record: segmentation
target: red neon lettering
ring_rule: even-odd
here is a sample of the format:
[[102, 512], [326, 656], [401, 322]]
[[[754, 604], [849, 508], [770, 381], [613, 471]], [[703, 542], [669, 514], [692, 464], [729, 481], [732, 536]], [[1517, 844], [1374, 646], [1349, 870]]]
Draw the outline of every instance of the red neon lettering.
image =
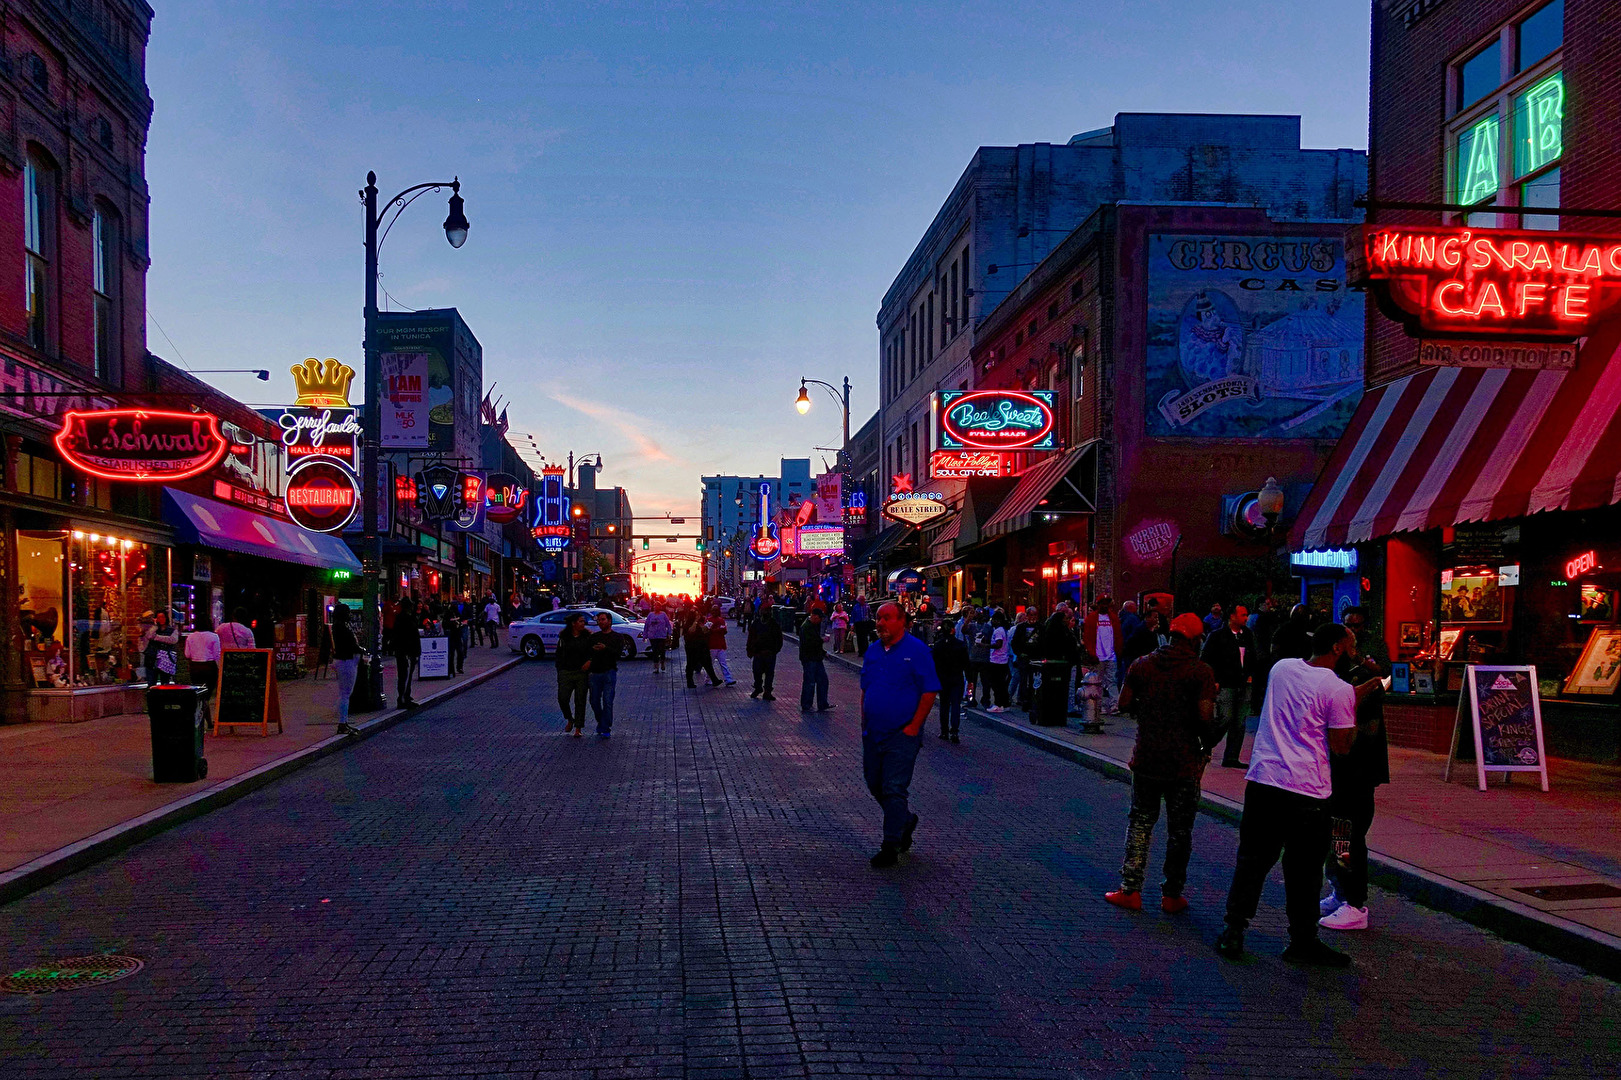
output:
[[1610, 267], [1614, 273], [1621, 274], [1621, 245], [1609, 247], [1606, 252], [1606, 259]]
[[1435, 236], [1418, 236], [1415, 242], [1415, 257], [1419, 265], [1434, 265], [1436, 254], [1437, 244]]
[[1511, 267], [1520, 267], [1528, 271], [1532, 269], [1529, 259], [1531, 252], [1531, 245], [1524, 241], [1512, 241], [1509, 246], [1508, 260]]
[[1463, 260], [1461, 250], [1463, 241], [1457, 237], [1449, 237], [1441, 241], [1438, 250], [1437, 261], [1443, 268], [1452, 269], [1460, 265]]
[[1553, 269], [1553, 263], [1546, 243], [1540, 242], [1533, 246], [1529, 269], [1534, 271], [1539, 268]]
[[1374, 261], [1383, 262], [1395, 261], [1397, 257], [1399, 234], [1388, 232], [1378, 234], [1377, 239], [1377, 251]]
[[1589, 317], [1589, 313], [1585, 309], [1588, 302], [1589, 285], [1569, 285], [1564, 288], [1561, 299], [1562, 303], [1558, 311], [1562, 317], [1570, 319], [1585, 319]]
[[1547, 286], [1540, 282], [1520, 282], [1515, 287], [1515, 295], [1516, 313], [1521, 316], [1525, 315], [1529, 306], [1533, 304], [1542, 305], [1546, 303], [1545, 293]]
[[1501, 318], [1506, 316], [1506, 310], [1501, 298], [1501, 294], [1494, 282], [1487, 281], [1482, 287], [1478, 295], [1474, 313], [1478, 318], [1484, 315], [1488, 307], [1492, 308], [1496, 316]]
[[1595, 568], [1597, 564], [1595, 551], [1588, 551], [1567, 562], [1566, 569], [1566, 578], [1575, 578]]
[[1435, 296], [1435, 306], [1445, 314], [1454, 316], [1469, 315], [1474, 313], [1462, 308], [1453, 308], [1446, 303], [1445, 296], [1451, 290], [1457, 290], [1460, 294], [1465, 291], [1464, 285], [1460, 282], [1454, 280], [1445, 282], [1436, 289]]

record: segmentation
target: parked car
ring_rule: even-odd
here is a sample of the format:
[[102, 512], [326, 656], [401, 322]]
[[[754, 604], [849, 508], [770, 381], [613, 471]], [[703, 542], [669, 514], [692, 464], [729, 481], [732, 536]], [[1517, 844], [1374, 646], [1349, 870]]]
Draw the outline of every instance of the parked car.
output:
[[578, 611], [586, 614], [590, 630], [594, 633], [597, 612], [606, 611], [611, 618], [614, 630], [627, 636], [632, 641], [628, 658], [635, 658], [644, 647], [641, 636], [644, 630], [643, 622], [630, 620], [618, 612], [607, 608], [577, 607], [548, 612], [514, 621], [507, 628], [509, 648], [529, 659], [541, 659], [554, 651], [568, 617]]

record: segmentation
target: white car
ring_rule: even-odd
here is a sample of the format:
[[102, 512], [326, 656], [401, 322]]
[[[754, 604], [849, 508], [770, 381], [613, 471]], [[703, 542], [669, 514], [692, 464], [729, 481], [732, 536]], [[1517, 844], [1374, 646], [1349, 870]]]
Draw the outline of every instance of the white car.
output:
[[560, 636], [568, 618], [574, 614], [583, 612], [586, 616], [589, 630], [596, 633], [596, 615], [605, 610], [611, 618], [614, 630], [629, 637], [631, 642], [628, 658], [635, 658], [645, 646], [641, 636], [645, 628], [641, 621], [632, 621], [615, 611], [601, 608], [571, 608], [548, 612], [511, 622], [507, 628], [509, 648], [529, 659], [540, 659], [555, 651]]

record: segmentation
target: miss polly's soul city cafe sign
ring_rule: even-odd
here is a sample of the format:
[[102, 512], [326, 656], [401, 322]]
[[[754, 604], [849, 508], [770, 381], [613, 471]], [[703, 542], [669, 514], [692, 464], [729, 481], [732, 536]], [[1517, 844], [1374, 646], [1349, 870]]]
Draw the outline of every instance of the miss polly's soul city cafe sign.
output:
[[1424, 363], [1484, 367], [1569, 367], [1575, 358], [1572, 343], [1621, 305], [1621, 238], [1532, 230], [1511, 230], [1451, 227], [1366, 226], [1363, 231], [1361, 274], [1384, 311], [1422, 341], [1419, 358]]

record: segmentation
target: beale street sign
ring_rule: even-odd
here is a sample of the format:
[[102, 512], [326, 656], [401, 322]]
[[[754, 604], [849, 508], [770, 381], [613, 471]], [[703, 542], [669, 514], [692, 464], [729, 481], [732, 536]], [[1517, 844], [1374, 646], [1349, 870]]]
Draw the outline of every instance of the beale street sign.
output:
[[195, 476], [216, 466], [229, 449], [216, 416], [207, 413], [171, 412], [140, 409], [109, 409], [83, 412], [68, 410], [54, 443], [65, 460], [88, 474], [112, 480], [143, 482], [168, 482]]
[[881, 512], [886, 517], [914, 528], [922, 527], [949, 512], [950, 507], [934, 493], [906, 493], [893, 495], [883, 506]]
[[939, 444], [942, 449], [1008, 451], [1054, 449], [1053, 391], [984, 390], [980, 391], [944, 391], [939, 394]]
[[1394, 226], [1369, 226], [1364, 229], [1363, 268], [1378, 302], [1388, 315], [1404, 324], [1412, 336], [1453, 335], [1570, 341], [1587, 334], [1591, 326], [1621, 304], [1621, 238], [1546, 231]]

